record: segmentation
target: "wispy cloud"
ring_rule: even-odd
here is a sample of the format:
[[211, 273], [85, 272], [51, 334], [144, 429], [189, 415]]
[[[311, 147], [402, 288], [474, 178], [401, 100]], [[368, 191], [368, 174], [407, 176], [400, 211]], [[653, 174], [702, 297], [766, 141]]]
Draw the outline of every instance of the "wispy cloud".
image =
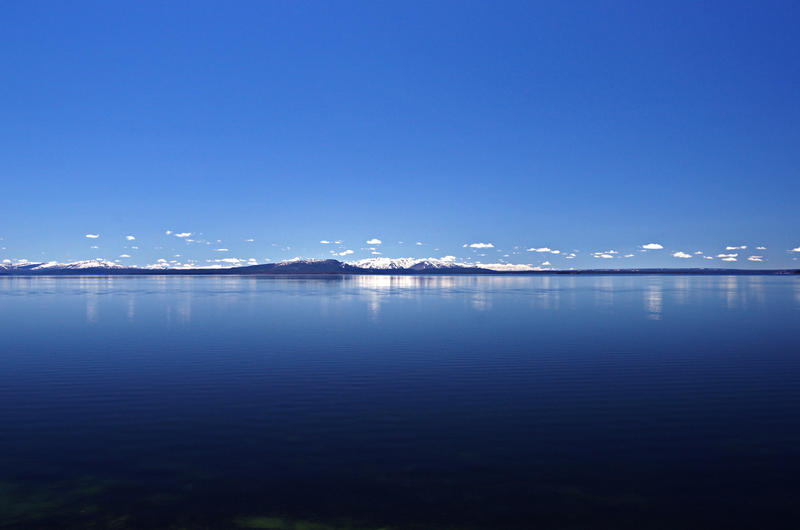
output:
[[560, 254], [560, 250], [554, 250], [547, 247], [543, 247], [537, 248], [534, 247], [532, 248], [525, 249], [529, 252], [549, 253], [556, 254]]
[[763, 256], [752, 255], [747, 258], [750, 261], [758, 262], [762, 262], [763, 260]]
[[717, 257], [720, 258], [725, 259], [734, 258], [738, 257], [738, 253], [732, 253], [728, 254], [718, 254]]
[[475, 243], [465, 244], [461, 246], [463, 247], [467, 247], [479, 249], [488, 248], [494, 248], [494, 245], [491, 243], [486, 243], [478, 242], [480, 243]]
[[650, 243], [642, 245], [642, 248], [646, 250], [660, 250], [664, 248], [661, 244], [655, 243]]
[[85, 237], [91, 239], [96, 239], [100, 237], [99, 234], [86, 234]]
[[376, 238], [372, 238], [368, 240], [367, 239], [366, 244], [371, 245], [378, 245], [382, 244], [382, 241], [380, 239]]
[[131, 256], [127, 254], [122, 254], [118, 257], [123, 258], [130, 258]]
[[219, 248], [214, 250], [217, 252], [227, 252], [230, 250], [227, 248]]
[[176, 237], [181, 238], [186, 238], [191, 236], [193, 234], [189, 232], [181, 232], [183, 233], [178, 233], [174, 234]]
[[741, 245], [743, 246], [726, 246], [725, 250], [743, 250], [747, 249], [747, 246], [745, 245]]
[[737, 259], [736, 257], [724, 257], [726, 258], [722, 258], [722, 261], [730, 262], [734, 262], [738, 260]]

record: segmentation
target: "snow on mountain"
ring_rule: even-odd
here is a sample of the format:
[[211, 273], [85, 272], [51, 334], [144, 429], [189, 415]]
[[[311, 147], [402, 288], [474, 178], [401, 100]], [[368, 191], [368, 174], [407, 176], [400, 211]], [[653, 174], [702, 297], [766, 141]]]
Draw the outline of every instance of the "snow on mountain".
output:
[[274, 263], [275, 266], [282, 266], [300, 263], [307, 264], [318, 263], [327, 261], [331, 261], [329, 260], [313, 258], [307, 258], [309, 259], [298, 257], [289, 259]]
[[364, 269], [383, 270], [398, 270], [409, 269], [414, 270], [437, 269], [455, 267], [473, 267], [474, 265], [456, 262], [454, 257], [448, 256], [444, 258], [392, 258], [384, 257], [370, 258], [349, 262], [347, 264]]
[[37, 265], [31, 268], [31, 270], [39, 270], [54, 269], [65, 270], [88, 269], [118, 269], [129, 268], [129, 267], [99, 258], [91, 260], [86, 260], [64, 263], [53, 261]]

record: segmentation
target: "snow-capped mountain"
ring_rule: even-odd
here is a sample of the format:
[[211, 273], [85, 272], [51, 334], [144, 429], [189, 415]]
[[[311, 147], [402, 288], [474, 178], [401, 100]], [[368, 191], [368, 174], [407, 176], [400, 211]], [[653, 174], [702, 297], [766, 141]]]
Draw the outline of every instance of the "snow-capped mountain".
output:
[[[25, 260], [10, 261], [6, 260], [0, 263], [0, 276], [46, 275], [118, 275], [122, 276], [163, 275], [387, 275], [443, 274], [447, 275], [468, 274], [520, 274], [547, 273], [551, 274], [612, 273], [659, 273], [732, 274], [747, 274], [751, 271], [724, 269], [640, 269], [553, 270], [548, 264], [542, 265], [470, 262], [458, 262], [454, 257], [446, 256], [442, 258], [392, 258], [378, 257], [345, 263], [334, 259], [305, 259], [297, 258], [275, 263], [247, 265], [242, 259], [230, 266], [219, 264], [202, 266], [193, 264], [170, 263], [163, 259], [155, 264], [141, 267], [127, 266], [104, 259], [96, 259], [71, 262], [33, 262]], [[787, 269], [782, 270], [759, 271], [760, 274], [800, 274], [800, 270]]]
[[53, 261], [37, 264], [29, 269], [32, 270], [44, 270], [48, 269], [69, 270], [96, 269], [121, 269], [130, 268], [117, 263], [102, 259], [94, 259], [92, 260], [84, 260], [64, 263]]
[[351, 262], [348, 262], [349, 265], [363, 269], [374, 270], [416, 270], [441, 269], [459, 267], [474, 267], [474, 265], [456, 262], [454, 258], [448, 257], [440, 259], [434, 258], [395, 258], [380, 257], [376, 258], [369, 258]]

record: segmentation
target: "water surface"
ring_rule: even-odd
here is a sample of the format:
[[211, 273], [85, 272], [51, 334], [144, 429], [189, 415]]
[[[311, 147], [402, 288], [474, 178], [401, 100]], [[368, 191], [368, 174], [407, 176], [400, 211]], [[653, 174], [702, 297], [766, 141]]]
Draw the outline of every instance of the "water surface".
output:
[[785, 276], [428, 276], [356, 276], [348, 277], [0, 277], [0, 528], [627, 528], [792, 527], [800, 515], [800, 278]]

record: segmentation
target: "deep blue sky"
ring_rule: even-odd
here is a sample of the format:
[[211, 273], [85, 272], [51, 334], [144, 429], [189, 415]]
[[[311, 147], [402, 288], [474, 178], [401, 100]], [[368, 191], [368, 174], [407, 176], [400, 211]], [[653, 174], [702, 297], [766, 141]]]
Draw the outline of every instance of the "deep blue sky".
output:
[[[161, 259], [187, 259], [320, 257], [350, 249], [347, 260], [371, 256], [366, 239], [380, 238], [383, 256], [443, 256], [536, 264], [548, 259], [555, 267], [635, 266], [796, 266], [800, 237], [800, 10], [796, 2], [363, 2], [20, 2], [0, 4], [0, 259], [69, 260], [99, 257], [142, 265]], [[743, 244], [736, 262], [673, 258], [673, 252], [719, 254]], [[595, 259], [591, 253], [608, 249], [634, 258]], [[663, 244], [663, 251], [638, 252], [642, 243]], [[524, 251], [543, 247], [562, 250], [561, 255]], [[483, 251], [462, 246], [479, 242], [495, 245]], [[751, 254], [765, 257], [763, 262], [746, 261]], [[193, 233], [185, 239], [165, 231]]]

